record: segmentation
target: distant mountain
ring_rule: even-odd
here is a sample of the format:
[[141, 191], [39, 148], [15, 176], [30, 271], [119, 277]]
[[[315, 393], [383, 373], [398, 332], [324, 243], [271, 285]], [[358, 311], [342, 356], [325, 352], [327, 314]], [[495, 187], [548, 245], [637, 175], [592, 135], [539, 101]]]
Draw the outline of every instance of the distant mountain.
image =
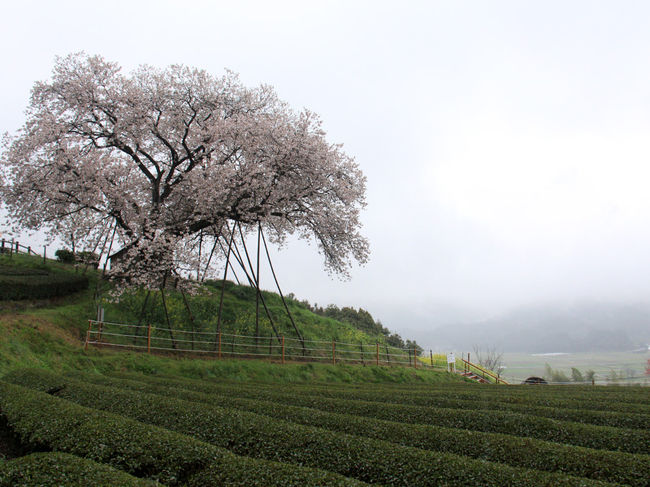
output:
[[438, 342], [457, 349], [470, 350], [475, 344], [482, 347], [495, 346], [505, 352], [526, 352], [531, 353], [564, 352], [629, 351], [641, 348], [650, 343], [650, 304], [619, 305], [596, 303], [581, 303], [569, 305], [542, 305], [517, 309], [497, 318], [482, 321], [435, 328], [432, 332]]

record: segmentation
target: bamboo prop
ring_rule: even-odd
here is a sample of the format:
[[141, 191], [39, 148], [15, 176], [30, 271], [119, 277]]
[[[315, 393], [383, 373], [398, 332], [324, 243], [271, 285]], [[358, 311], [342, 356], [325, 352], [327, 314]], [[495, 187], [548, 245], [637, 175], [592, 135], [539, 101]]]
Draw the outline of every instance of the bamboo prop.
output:
[[[280, 336], [274, 322], [270, 311], [267, 306], [264, 298], [260, 290], [258, 285], [256, 284], [257, 292], [264, 308], [268, 318], [271, 326], [279, 343], [281, 341]], [[247, 260], [252, 275], [253, 271], [252, 265], [243, 234], [240, 223], [239, 226], [239, 232], [242, 240], [242, 244]], [[257, 281], [252, 281], [255, 283]]]
[[[139, 326], [141, 325], [143, 318], [144, 320], [144, 315], [151, 292], [150, 288], [149, 290], [148, 288], [143, 305], [141, 309], [137, 324]], [[133, 344], [135, 345], [137, 341], [138, 337], [139, 336], [135, 336], [133, 339]], [[139, 327], [134, 334], [139, 335]]]
[[[109, 222], [108, 227], [106, 230], [102, 231], [102, 232], [99, 236], [91, 252], [92, 254], [96, 251], [100, 241], [101, 241], [104, 236], [104, 235], [106, 231], [106, 238], [104, 239], [104, 243], [102, 247], [102, 254], [106, 244], [112, 223]], [[86, 273], [90, 262], [86, 262], [83, 270], [82, 275]]]
[[254, 281], [249, 274], [244, 263], [242, 255], [236, 242], [233, 242], [233, 255], [235, 259], [241, 268], [248, 282], [250, 287], [255, 287]]
[[189, 316], [190, 321], [191, 325], [191, 349], [194, 350], [194, 344], [195, 324], [195, 320], [185, 293], [183, 289], [181, 288], [180, 290], [183, 301]]
[[165, 274], [162, 285], [160, 289], [161, 297], [164, 311], [171, 341], [173, 350], [176, 350], [177, 348], [175, 340], [173, 333], [171, 324], [166, 303], [165, 294], [164, 290], [167, 278], [167, 274]]
[[[222, 223], [218, 230], [211, 250], [203, 273], [203, 277], [199, 281], [204, 282], [206, 278], [213, 255], [216, 248], [217, 243], [219, 242], [219, 238], [224, 225], [223, 223]], [[199, 267], [200, 265], [200, 258], [199, 260]]]
[[202, 249], [203, 235], [203, 231], [201, 228], [199, 235], [199, 246], [198, 253], [197, 274], [197, 281], [201, 280], [200, 279], [201, 261]]
[[224, 275], [222, 283], [218, 313], [217, 324], [217, 332], [219, 335], [219, 358], [221, 355], [221, 342], [220, 338], [221, 330], [221, 320], [223, 304], [223, 300], [225, 291], [225, 286], [228, 268], [234, 235], [235, 227], [236, 223], [237, 222], [233, 223], [233, 228], [231, 232], [227, 255], [226, 258], [226, 264], [224, 268]]
[[293, 328], [297, 335], [301, 343], [303, 355], [304, 357], [306, 354], [306, 349], [303, 336], [301, 334], [297, 326], [289, 309], [284, 296], [280, 287], [270, 256], [268, 248], [264, 234], [260, 225], [260, 231], [270, 269], [283, 304], [288, 315]]
[[[230, 261], [229, 264], [230, 269], [238, 285], [241, 285], [240, 279], [239, 279], [237, 274], [235, 271], [235, 269], [232, 264], [232, 261]], [[240, 262], [234, 248], [233, 249], [232, 255], [237, 262], [240, 263]], [[227, 252], [224, 248], [220, 241], [219, 246], [225, 256]]]
[[[260, 246], [261, 240], [260, 236], [261, 232], [261, 225], [258, 221], [257, 247], [257, 259], [256, 266], [257, 264], [256, 275], [257, 292], [256, 295], [256, 311], [255, 328], [255, 332], [256, 340], [255, 338], [256, 352], [257, 352], [258, 341], [259, 331], [259, 307], [260, 285]], [[283, 338], [283, 356], [284, 354], [284, 336]], [[284, 357], [283, 362], [284, 364]]]

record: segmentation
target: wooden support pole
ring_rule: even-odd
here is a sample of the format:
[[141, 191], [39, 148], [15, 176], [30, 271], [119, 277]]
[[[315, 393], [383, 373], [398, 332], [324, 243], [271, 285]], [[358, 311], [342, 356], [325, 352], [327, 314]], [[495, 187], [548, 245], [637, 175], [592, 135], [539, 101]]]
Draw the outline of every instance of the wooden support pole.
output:
[[44, 249], [43, 254], [43, 262], [45, 265], [46, 261], [46, 247], [44, 244], [43, 249]]
[[379, 366], [379, 343], [376, 343], [376, 365]]
[[417, 368], [417, 351], [415, 347], [413, 349], [413, 362], [414, 368]]
[[430, 361], [432, 368], [434, 364], [433, 361], [433, 357], [432, 350], [430, 350]]
[[335, 366], [336, 362], [336, 344], [334, 339], [332, 342], [332, 362]]
[[221, 352], [221, 333], [219, 330], [218, 335], [218, 357], [220, 360], [222, 355]]
[[285, 343], [284, 336], [282, 336], [282, 363], [284, 366], [285, 362]]
[[147, 353], [150, 353], [151, 347], [151, 325], [149, 322], [148, 326], [147, 335]]
[[90, 338], [91, 329], [92, 325], [92, 320], [88, 320], [88, 328], [85, 341], [84, 350], [87, 350], [88, 345]]

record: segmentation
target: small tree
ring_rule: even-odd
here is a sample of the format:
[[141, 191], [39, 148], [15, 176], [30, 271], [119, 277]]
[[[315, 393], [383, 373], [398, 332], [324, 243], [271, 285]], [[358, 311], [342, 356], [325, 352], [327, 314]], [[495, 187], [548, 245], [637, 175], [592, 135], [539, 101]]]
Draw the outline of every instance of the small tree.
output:
[[473, 352], [477, 363], [487, 370], [493, 371], [499, 374], [503, 366], [503, 352], [499, 351], [496, 346], [490, 347], [483, 351], [478, 345], [474, 345]]
[[585, 380], [583, 375], [577, 368], [573, 367], [571, 369], [571, 377], [574, 382], [579, 382], [577, 383], [584, 382], [584, 380]]

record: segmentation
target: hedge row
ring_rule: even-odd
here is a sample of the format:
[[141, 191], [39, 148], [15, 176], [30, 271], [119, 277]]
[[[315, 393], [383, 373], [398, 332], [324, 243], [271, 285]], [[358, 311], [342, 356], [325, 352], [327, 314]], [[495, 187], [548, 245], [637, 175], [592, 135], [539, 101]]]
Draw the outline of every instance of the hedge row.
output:
[[47, 275], [27, 275], [23, 276], [9, 275], [0, 275], [0, 300], [42, 299], [67, 295], [82, 290], [87, 289], [89, 282], [86, 276], [63, 273], [52, 273]]
[[[204, 441], [231, 449], [236, 453], [324, 468], [368, 482], [389, 485], [447, 485], [520, 486], [543, 485], [610, 485], [594, 480], [509, 466], [468, 458], [453, 454], [428, 451], [394, 444], [389, 442], [355, 436], [313, 427], [295, 424], [247, 412], [163, 397], [157, 395], [88, 384], [43, 373], [36, 374], [22, 373], [22, 381], [34, 387], [57, 389], [57, 394], [85, 405], [108, 410], [173, 430], [182, 431]], [[12, 380], [19, 380], [18, 374], [12, 374]]]
[[[284, 403], [333, 412], [344, 411], [349, 414], [411, 424], [423, 424], [535, 438], [553, 442], [606, 450], [647, 454], [650, 450], [650, 430], [644, 430], [591, 425], [527, 415], [513, 412], [476, 410], [466, 411], [459, 409], [411, 406], [399, 404], [328, 398], [323, 396], [312, 397], [306, 394], [297, 394], [283, 398]], [[231, 393], [226, 393], [223, 387], [191, 381], [191, 387], [196, 391], [217, 394], [238, 394], [233, 388]], [[188, 388], [190, 381], [162, 379], [157, 382], [180, 388]], [[261, 390], [250, 397], [273, 400], [279, 397], [276, 393]]]
[[[510, 398], [517, 401], [537, 402], [544, 403], [547, 399], [558, 400], [577, 400], [616, 401], [633, 405], [644, 405], [648, 408], [648, 399], [650, 399], [650, 390], [644, 387], [602, 386], [545, 386], [541, 387], [516, 385], [491, 387], [474, 383], [457, 383], [429, 384], [359, 384], [355, 385], [325, 384], [316, 385], [316, 388], [325, 388], [331, 392], [359, 393], [374, 392], [378, 390], [401, 397], [408, 398], [412, 396], [425, 397], [435, 397], [441, 393], [448, 394], [452, 397], [460, 398], [487, 397], [493, 398], [497, 397]], [[314, 384], [292, 384], [291, 387], [297, 389], [311, 389]]]
[[[514, 403], [506, 403], [485, 400], [475, 401], [448, 398], [439, 396], [426, 404], [430, 407], [470, 410], [487, 410], [508, 411], [560, 420], [603, 426], [608, 426], [646, 430], [650, 428], [650, 415], [638, 413], [626, 413], [606, 411], [597, 411], [578, 409], [567, 409]], [[198, 387], [206, 393], [224, 393], [236, 397], [261, 398], [273, 401], [294, 404], [295, 398], [301, 395], [313, 396], [308, 389], [296, 388], [283, 388], [281, 392], [274, 388], [254, 386], [217, 384], [213, 387], [204, 383], [196, 384], [193, 380], [150, 378], [131, 374], [125, 375], [119, 374], [118, 378], [122, 377], [126, 379], [143, 380], [150, 384], [155, 383], [165, 385], [175, 385], [186, 389], [190, 389]]]
[[[533, 439], [493, 433], [487, 433], [417, 424], [406, 424], [335, 413], [256, 399], [234, 398], [228, 395], [208, 394], [128, 380], [110, 380], [111, 385], [140, 392], [154, 393], [166, 397], [172, 397], [224, 407], [232, 407], [296, 423], [321, 427], [329, 429], [429, 450], [442, 451], [515, 466], [550, 471], [559, 471], [572, 475], [613, 482], [620, 482], [635, 486], [646, 486], [650, 473], [650, 456], [600, 450], [564, 445]], [[82, 386], [68, 382], [68, 391]]]
[[141, 487], [158, 485], [153, 482], [139, 479], [109, 466], [68, 454], [62, 453], [36, 453], [5, 462], [0, 462], [0, 487], [30, 487], [37, 486], [41, 487], [82, 486], [113, 487], [117, 485], [127, 487]]
[[[575, 398], [579, 399], [583, 398], [605, 400], [613, 399], [634, 403], [646, 403], [650, 393], [647, 388], [639, 386], [615, 386], [567, 385], [546, 385], [542, 387], [532, 387], [528, 385], [514, 385], [494, 387], [489, 387], [471, 382], [448, 382], [428, 384], [419, 383], [401, 384], [372, 384], [368, 383], [350, 384], [331, 384], [330, 389], [366, 391], [372, 391], [378, 386], [387, 390], [418, 394], [429, 394], [434, 395], [441, 391], [476, 394], [484, 394], [492, 397], [500, 395], [513, 395], [539, 397]], [[294, 387], [310, 387], [306, 384], [295, 383]]]
[[374, 390], [334, 390], [330, 388], [321, 386], [307, 389], [299, 386], [291, 388], [292, 392], [303, 394], [316, 395], [335, 398], [345, 398], [422, 406], [430, 406], [441, 400], [464, 400], [478, 404], [484, 403], [517, 404], [527, 406], [537, 406], [559, 408], [610, 411], [650, 414], [650, 403], [625, 403], [620, 396], [616, 399], [572, 398], [566, 395], [548, 394], [539, 388], [529, 394], [496, 392], [509, 387], [502, 386], [498, 387], [482, 386], [475, 385], [468, 390], [441, 389], [424, 392], [402, 391], [379, 387]]
[[33, 451], [52, 450], [70, 453], [112, 466], [138, 477], [142, 477], [173, 485], [187, 483], [198, 486], [223, 485], [243, 486], [258, 485], [259, 479], [267, 479], [264, 485], [275, 486], [303, 485], [307, 486], [338, 485], [364, 485], [352, 480], [323, 471], [240, 457], [226, 450], [197, 440], [188, 436], [146, 424], [112, 413], [89, 408], [40, 392], [0, 381], [0, 412], [14, 433], [20, 437], [22, 443], [30, 446]]

